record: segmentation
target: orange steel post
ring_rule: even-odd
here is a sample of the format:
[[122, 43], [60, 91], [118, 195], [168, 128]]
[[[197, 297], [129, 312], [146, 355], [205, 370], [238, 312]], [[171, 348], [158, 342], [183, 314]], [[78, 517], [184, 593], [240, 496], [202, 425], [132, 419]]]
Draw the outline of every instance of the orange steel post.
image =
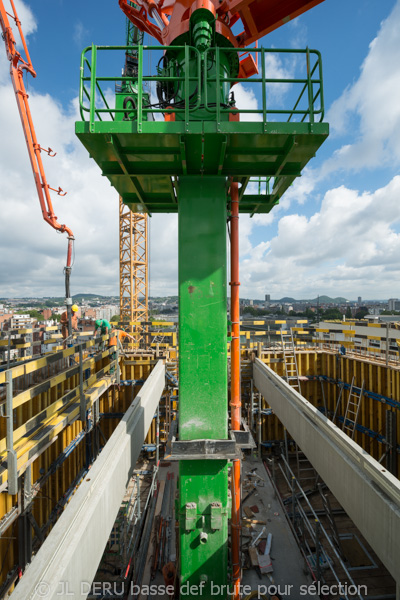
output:
[[[239, 281], [239, 206], [238, 183], [231, 182], [230, 190], [231, 198], [231, 226], [230, 230], [231, 246], [231, 316], [232, 326], [231, 361], [231, 430], [240, 430], [241, 401], [240, 386], [240, 332]], [[240, 522], [241, 500], [241, 460], [236, 458], [233, 462], [232, 477], [232, 517], [231, 521], [232, 533], [232, 558], [234, 591], [233, 596], [234, 600], [238, 600], [240, 596], [240, 582], [241, 578], [240, 567]]]

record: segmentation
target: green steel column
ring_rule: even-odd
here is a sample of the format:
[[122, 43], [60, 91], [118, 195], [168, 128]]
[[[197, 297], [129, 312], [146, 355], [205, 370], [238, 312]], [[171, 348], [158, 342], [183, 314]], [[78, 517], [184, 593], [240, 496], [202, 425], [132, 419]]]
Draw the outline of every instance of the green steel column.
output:
[[[226, 254], [226, 221], [227, 215], [225, 177], [180, 177], [179, 188], [179, 345], [180, 352], [179, 373], [179, 438], [183, 440], [204, 439], [227, 439], [228, 431], [227, 369]], [[227, 598], [228, 530], [228, 466], [225, 460], [188, 460], [180, 462], [179, 494], [180, 544], [180, 567], [182, 598], [189, 585], [200, 586], [202, 599]]]

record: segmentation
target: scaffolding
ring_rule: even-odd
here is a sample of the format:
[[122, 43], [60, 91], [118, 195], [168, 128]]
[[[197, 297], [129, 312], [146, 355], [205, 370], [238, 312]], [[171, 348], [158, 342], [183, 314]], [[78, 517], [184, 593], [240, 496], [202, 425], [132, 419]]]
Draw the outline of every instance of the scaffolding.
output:
[[146, 333], [144, 324], [148, 319], [148, 214], [134, 213], [120, 200], [120, 216], [119, 220], [120, 228], [120, 321], [125, 330], [135, 337], [137, 347], [143, 345]]

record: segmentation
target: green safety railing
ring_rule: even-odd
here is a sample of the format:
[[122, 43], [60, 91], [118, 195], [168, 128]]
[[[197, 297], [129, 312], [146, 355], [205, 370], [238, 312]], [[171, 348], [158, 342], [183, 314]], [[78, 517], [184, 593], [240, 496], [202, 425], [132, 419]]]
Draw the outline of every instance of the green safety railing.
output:
[[[185, 113], [185, 121], [189, 121], [189, 113], [201, 107], [201, 54], [196, 48], [188, 46], [174, 46], [174, 50], [183, 50], [185, 55], [185, 67], [195, 58], [197, 65], [197, 76], [190, 76], [190, 70], [186, 67], [182, 76], [167, 76], [159, 73], [155, 75], [143, 75], [144, 55], [150, 52], [161, 54], [170, 47], [164, 46], [97, 46], [93, 45], [84, 49], [81, 56], [79, 101], [80, 105], [80, 113], [82, 120], [86, 121], [86, 114], [89, 113], [89, 119], [91, 126], [97, 118], [102, 121], [102, 114], [108, 115], [110, 119], [115, 120], [116, 113], [135, 113], [138, 126], [142, 124], [144, 114], [171, 113]], [[103, 51], [122, 51], [128, 50], [137, 52], [138, 60], [138, 68], [137, 87], [138, 95], [136, 111], [129, 108], [110, 108], [99, 82], [113, 82], [119, 85], [132, 82], [132, 77], [116, 76], [97, 76], [97, 53]], [[157, 82], [180, 83], [184, 84], [185, 96], [190, 100], [185, 100], [184, 107], [161, 108], [156, 105], [145, 105], [143, 85], [147, 82]], [[194, 103], [189, 91], [191, 82], [197, 83], [197, 91]], [[97, 107], [96, 89], [103, 103], [102, 107]], [[86, 55], [91, 52], [91, 63]], [[88, 99], [88, 105], [85, 104], [84, 98]], [[85, 74], [87, 69], [90, 74]], [[89, 90], [86, 84], [90, 84]]]
[[[204, 109], [219, 122], [223, 113], [233, 113], [262, 115], [262, 120], [265, 124], [271, 116], [283, 116], [282, 121], [290, 122], [294, 119], [303, 122], [322, 122], [324, 117], [324, 104], [321, 54], [317, 51], [308, 49], [275, 49], [255, 48], [245, 50], [245, 54], [261, 55], [261, 76], [245, 79], [222, 76], [219, 69], [221, 53], [237, 53], [239, 59], [243, 54], [243, 49], [235, 48], [209, 48], [204, 55], [203, 68], [201, 54], [196, 48], [189, 46], [174, 46], [173, 51], [184, 51], [184, 61], [181, 75], [165, 75], [160, 72], [153, 75], [143, 73], [147, 65], [151, 65], [151, 60], [147, 60], [149, 52], [157, 57], [172, 47], [162, 46], [97, 46], [93, 45], [84, 49], [81, 56], [79, 101], [80, 105], [80, 114], [83, 121], [89, 120], [92, 126], [96, 120], [102, 121], [104, 116], [109, 120], [114, 120], [117, 113], [126, 113], [133, 114], [138, 126], [138, 131], [142, 131], [143, 115], [154, 114], [182, 113], [187, 124], [197, 109]], [[120, 108], [110, 107], [101, 85], [107, 83], [121, 85], [132, 82], [132, 77], [97, 75], [98, 54], [105, 51], [134, 51], [138, 55], [137, 100], [137, 108]], [[250, 85], [256, 84], [261, 85], [262, 108], [238, 108], [225, 104], [221, 98], [221, 86], [225, 83], [240, 83]], [[306, 76], [302, 78], [269, 78], [266, 67], [266, 54], [289, 54], [304, 55]], [[176, 83], [184, 89], [184, 99], [177, 104], [173, 102], [167, 107], [148, 103], [143, 85], [157, 82]], [[300, 92], [292, 108], [271, 108], [268, 103], [268, 91], [273, 84], [289, 84], [298, 86]], [[209, 85], [216, 90], [217, 101], [209, 102]], [[216, 73], [209, 73], [211, 59], [216, 65]], [[197, 63], [196, 75], [189, 75], [193, 69], [193, 61]], [[191, 86], [195, 88], [195, 92], [190, 95]]]
[[[322, 60], [320, 52], [316, 50], [304, 49], [276, 49], [254, 48], [246, 50], [246, 54], [261, 55], [261, 77], [252, 77], [247, 79], [228, 77], [221, 77], [219, 68], [221, 52], [226, 53], [236, 52], [243, 55], [243, 49], [233, 48], [210, 48], [205, 52], [204, 69], [204, 79], [209, 83], [216, 83], [217, 100], [211, 107], [208, 102], [208, 86], [205, 86], [205, 108], [211, 113], [216, 113], [216, 121], [220, 122], [221, 114], [232, 112], [232, 107], [224, 108], [220, 101], [221, 83], [241, 83], [262, 84], [262, 109], [239, 109], [234, 111], [243, 114], [262, 114], [262, 121], [266, 123], [268, 115], [288, 115], [287, 122], [291, 121], [295, 114], [301, 116], [300, 122], [304, 122], [308, 116], [309, 123], [314, 123], [317, 114], [321, 123], [324, 119], [324, 104], [322, 66]], [[307, 76], [303, 78], [268, 78], [266, 70], [266, 58], [267, 54], [289, 54], [304, 55]], [[267, 106], [267, 84], [294, 84], [302, 87], [293, 108], [274, 109]], [[210, 55], [212, 64], [215, 60], [216, 66], [216, 74], [212, 76], [209, 73]], [[300, 104], [303, 98], [306, 102], [305, 108], [300, 108]], [[315, 107], [317, 101], [319, 107]]]

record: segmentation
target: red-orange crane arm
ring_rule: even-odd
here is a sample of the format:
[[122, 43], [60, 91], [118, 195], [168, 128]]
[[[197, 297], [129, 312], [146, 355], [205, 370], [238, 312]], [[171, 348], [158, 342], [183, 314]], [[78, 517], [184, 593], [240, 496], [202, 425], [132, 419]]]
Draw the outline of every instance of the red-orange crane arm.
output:
[[[40, 204], [44, 220], [61, 233], [66, 232], [68, 236], [67, 268], [71, 269], [72, 255], [72, 245], [74, 238], [72, 231], [66, 225], [58, 223], [57, 218], [54, 213], [49, 190], [52, 189], [61, 195], [62, 189], [54, 190], [47, 182], [41, 157], [42, 147], [38, 144], [28, 101], [28, 95], [26, 91], [23, 78], [24, 70], [36, 77], [22, 30], [20, 21], [17, 14], [13, 0], [10, 0], [13, 15], [5, 10], [3, 0], [0, 0], [0, 22], [8, 59], [10, 63], [10, 72], [28, 151]], [[19, 32], [24, 50], [25, 60], [17, 50], [15, 38], [9, 21], [9, 17], [14, 20]], [[51, 149], [47, 149], [48, 154], [53, 156]]]
[[[130, 0], [119, 0], [119, 5], [127, 17], [142, 31], [149, 33], [164, 45], [170, 45], [172, 41], [185, 32], [189, 31], [189, 21], [191, 12], [196, 8], [209, 8], [216, 16], [216, 31], [228, 38], [235, 47], [245, 47], [325, 0], [157, 0], [135, 0], [135, 7]], [[240, 34], [234, 35], [231, 29], [238, 20], [242, 22], [243, 30]], [[154, 20], [156, 24], [152, 23], [150, 19]]]
[[224, 0], [217, 11], [218, 14], [227, 14], [230, 21], [231, 26], [240, 19], [245, 30], [236, 37], [239, 47], [247, 46], [252, 43], [317, 5], [323, 2], [323, 0]]

